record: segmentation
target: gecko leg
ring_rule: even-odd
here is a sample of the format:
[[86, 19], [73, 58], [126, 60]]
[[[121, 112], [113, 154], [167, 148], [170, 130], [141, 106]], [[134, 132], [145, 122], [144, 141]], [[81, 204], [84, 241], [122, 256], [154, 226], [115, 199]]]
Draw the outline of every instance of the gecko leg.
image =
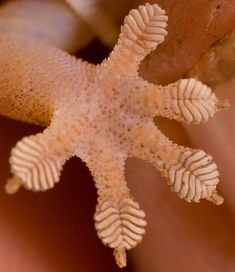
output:
[[[120, 150], [105, 142], [100, 139], [96, 139], [99, 146], [93, 147], [89, 146], [89, 152], [92, 157], [84, 159], [93, 176], [98, 193], [98, 203], [94, 217], [96, 231], [97, 229], [98, 236], [104, 244], [114, 249], [114, 253], [117, 264], [120, 268], [126, 266], [126, 250], [129, 250], [137, 245], [141, 241], [145, 231], [146, 222], [145, 219], [145, 214], [140, 208], [139, 204], [133, 200], [126, 183], [124, 175], [124, 165], [126, 157]], [[98, 160], [93, 160], [95, 156]]]
[[147, 3], [147, 4], [141, 6], [137, 9], [131, 10], [128, 16], [125, 17], [124, 24], [121, 29], [118, 41], [116, 45], [107, 60], [104, 60], [98, 68], [100, 76], [100, 79], [105, 78], [109, 78], [110, 83], [115, 79], [123, 77], [129, 77], [137, 74], [137, 71], [140, 63], [144, 58], [148, 54], [164, 41], [164, 37], [168, 34], [165, 29], [167, 25], [167, 17], [164, 10], [163, 10], [156, 4], [151, 5]]
[[189, 202], [198, 202], [202, 199], [207, 199], [218, 205], [223, 202], [223, 198], [217, 194], [216, 187], [219, 181], [219, 173], [217, 169], [217, 165], [212, 161], [212, 157], [201, 150], [183, 147], [173, 143], [154, 126], [151, 124], [146, 124], [144, 127], [133, 129], [132, 136], [134, 133], [135, 137], [134, 148], [131, 149], [131, 155], [135, 157], [141, 158], [151, 163], [161, 172], [162, 176], [166, 177], [171, 188], [175, 192], [182, 198]]
[[209, 118], [213, 117], [216, 112], [229, 106], [228, 101], [224, 100], [219, 100], [209, 87], [201, 82], [192, 78], [190, 79], [182, 79], [178, 81], [163, 88], [162, 93], [162, 104], [159, 110], [158, 115], [172, 119], [190, 124], [192, 123], [195, 124], [208, 121]]
[[74, 144], [77, 136], [75, 130], [70, 128], [65, 128], [61, 129], [62, 126], [57, 126], [57, 123], [52, 121], [52, 124], [41, 133], [23, 138], [23, 139], [18, 142], [11, 152], [10, 160], [11, 170], [13, 177], [9, 179], [6, 185], [6, 191], [11, 194], [16, 192], [22, 184], [27, 189], [35, 191], [44, 191], [53, 187], [59, 181], [61, 172], [65, 161], [71, 157], [73, 153]]
[[130, 84], [130, 90], [133, 90], [132, 95], [134, 99], [132, 107], [133, 109], [135, 104], [138, 105], [138, 111], [140, 111], [147, 116], [153, 117], [157, 115], [189, 124], [197, 124], [208, 121], [209, 118], [213, 117], [216, 112], [222, 109], [228, 108], [229, 104], [227, 100], [219, 100], [208, 86], [192, 78], [190, 79], [181, 79], [174, 83], [164, 86], [159, 86], [148, 82], [139, 77]]

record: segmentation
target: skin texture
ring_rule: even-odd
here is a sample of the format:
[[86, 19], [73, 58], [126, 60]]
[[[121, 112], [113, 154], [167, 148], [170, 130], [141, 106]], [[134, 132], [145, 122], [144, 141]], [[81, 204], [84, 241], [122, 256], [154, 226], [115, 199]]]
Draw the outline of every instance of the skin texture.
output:
[[217, 193], [216, 186], [219, 181], [219, 173], [212, 157], [201, 150], [187, 148], [173, 143], [153, 124], [153, 117], [157, 115], [189, 124], [196, 124], [208, 121], [219, 109], [226, 107], [226, 103], [219, 101], [207, 86], [193, 79], [182, 79], [165, 87], [151, 84], [139, 77], [137, 70], [141, 61], [164, 40], [167, 17], [164, 11], [157, 5], [146, 4], [133, 11], [125, 18], [117, 44], [108, 58], [99, 65], [95, 66], [72, 57], [55, 48], [41, 44], [15, 39], [3, 34], [0, 37], [0, 48], [3, 54], [1, 58], [1, 114], [20, 120], [49, 126], [41, 133], [23, 138], [12, 150], [10, 160], [12, 176], [7, 182], [6, 189], [8, 193], [15, 193], [21, 185], [30, 190], [37, 191], [44, 191], [53, 187], [59, 180], [63, 166], [68, 159], [75, 155], [84, 161], [92, 174], [99, 197], [94, 218], [98, 236], [104, 244], [113, 249], [117, 265], [122, 268], [126, 266], [126, 251], [131, 249], [141, 242], [146, 227], [145, 214], [131, 194], [124, 178], [124, 167], [127, 157], [136, 157], [152, 163], [162, 176], [167, 178], [172, 190], [188, 202], [198, 202], [202, 199], [206, 199], [218, 205], [223, 202], [223, 198]]
[[[93, 183], [92, 178], [86, 166], [80, 160], [74, 159], [64, 169], [60, 184], [53, 190], [43, 193], [34, 193], [23, 190], [13, 197], [5, 194], [3, 183], [2, 183], [0, 195], [1, 211], [0, 241], [1, 239], [0, 250], [1, 254], [0, 261], [0, 271], [25, 272], [40, 271], [51, 272], [82, 271], [87, 272], [93, 271], [108, 272], [117, 270], [111, 251], [100, 243], [94, 228], [93, 216], [95, 209], [97, 195]], [[1, 169], [0, 178], [3, 182], [9, 175], [9, 169], [8, 162], [10, 149], [15, 142], [24, 136], [36, 133], [41, 131], [41, 127], [25, 124], [5, 118], [1, 117], [1, 124], [3, 129], [0, 136], [0, 144], [1, 148], [0, 165]], [[130, 268], [121, 270], [127, 272], [131, 272]]]
[[[69, 162], [64, 170], [60, 183], [50, 193], [36, 194], [22, 190], [15, 197], [7, 196], [4, 192], [4, 181], [9, 175], [8, 159], [12, 145], [26, 135], [35, 134], [42, 129], [1, 117], [2, 130], [0, 146], [2, 155], [0, 159], [1, 172], [0, 177], [2, 181], [1, 192], [1, 242], [0, 249], [2, 253], [0, 267], [4, 272], [7, 268], [14, 272], [21, 271], [31, 272], [33, 267], [35, 271], [59, 271], [64, 272], [69, 269], [91, 272], [94, 268], [98, 271], [118, 271], [113, 260], [111, 252], [100, 243], [94, 231], [92, 218], [96, 201], [96, 195], [92, 180], [88, 170], [82, 162], [76, 159]], [[151, 166], [140, 162], [128, 161], [126, 172], [128, 183], [134, 195], [146, 212], [148, 223], [147, 232], [142, 243], [133, 251], [129, 260], [128, 272], [132, 263], [134, 271], [156, 271], [156, 267], [161, 271], [181, 271], [182, 267], [194, 265], [195, 272], [199, 268], [203, 271], [219, 271], [223, 268], [228, 271], [232, 271], [234, 265], [233, 236], [234, 227], [233, 216], [229, 206], [233, 197], [231, 172], [233, 161], [219, 160], [222, 154], [218, 149], [218, 155], [214, 154], [222, 170], [224, 166], [229, 167], [220, 184], [225, 188], [221, 192], [225, 198], [225, 203], [217, 208], [202, 202], [198, 205], [188, 205], [174, 195], [164, 183]], [[172, 139], [181, 144], [191, 145], [186, 135], [171, 123], [168, 132]], [[205, 141], [200, 143], [214, 150], [214, 144], [206, 138], [200, 137]], [[175, 239], [175, 225], [184, 238], [184, 242]], [[181, 245], [185, 258], [179, 260], [175, 254]], [[205, 264], [200, 262], [201, 256], [196, 252], [200, 252], [205, 257], [213, 260]], [[230, 130], [228, 136], [232, 142], [234, 130]], [[221, 123], [227, 119], [226, 111]], [[191, 249], [186, 252], [185, 247], [189, 247]], [[173, 260], [169, 263], [169, 254]], [[226, 183], [230, 176], [231, 183]], [[231, 97], [234, 91], [231, 87]], [[227, 200], [230, 193], [231, 199]], [[218, 140], [217, 135], [214, 141]], [[216, 266], [219, 261], [220, 265]]]
[[[234, 144], [234, 111], [232, 108], [228, 112], [224, 112], [216, 121], [209, 122], [208, 125], [200, 125], [197, 127], [187, 127], [187, 131], [176, 126], [174, 131], [169, 130], [169, 126], [163, 124], [169, 136], [178, 142], [183, 143], [187, 142], [192, 146], [200, 146], [211, 152], [216, 160], [220, 165], [221, 176], [220, 191], [224, 197], [225, 203], [218, 207], [214, 207], [205, 203], [189, 206], [172, 196], [170, 191], [163, 187], [162, 179], [154, 172], [152, 168], [139, 161], [133, 161], [129, 162], [128, 181], [135, 195], [140, 201], [150, 219], [146, 238], [143, 242], [131, 255], [135, 271], [144, 271], [146, 268], [149, 271], [183, 271], [190, 267], [190, 271], [233, 271], [235, 263], [235, 253], [233, 233], [235, 224], [234, 219], [234, 191], [235, 193], [233, 178], [234, 157], [232, 152]], [[220, 93], [224, 93], [233, 106], [235, 100], [234, 93], [234, 81], [216, 87], [216, 91]], [[135, 186], [136, 182], [141, 182], [146, 176], [146, 182], [140, 190]], [[205, 139], [204, 135], [208, 135], [209, 139]], [[179, 132], [175, 135], [175, 131]], [[148, 195], [146, 199], [146, 191]]]
[[[234, 80], [227, 82], [228, 78], [234, 78], [234, 73], [231, 47], [229, 42], [226, 49], [226, 38], [217, 44], [205, 56], [211, 52], [216, 52], [216, 58], [222, 61], [218, 63], [226, 66], [226, 70], [222, 69], [222, 75], [218, 72], [221, 66], [214, 66], [215, 73], [207, 75], [207, 70], [211, 72], [211, 62], [203, 67], [202, 77], [196, 73], [190, 72], [190, 76], [196, 76], [215, 86], [217, 82], [221, 82], [215, 89], [216, 93], [222, 97], [229, 99], [231, 105], [230, 110], [221, 114], [218, 119], [203, 125], [196, 126], [182, 127], [177, 124], [167, 122], [161, 119], [156, 121], [172, 139], [176, 142], [204, 148], [212, 153], [220, 165], [221, 177], [220, 190], [225, 198], [225, 203], [219, 207], [213, 207], [204, 203], [198, 205], [190, 206], [177, 200], [162, 184], [162, 179], [154, 172], [152, 168], [140, 161], [129, 161], [130, 170], [127, 170], [128, 181], [136, 197], [140, 200], [151, 220], [149, 224], [146, 238], [140, 246], [132, 252], [131, 257], [135, 271], [187, 271], [229, 271], [233, 272], [235, 263], [235, 254], [233, 234], [234, 228], [234, 196], [235, 192], [233, 178], [234, 158], [232, 150], [234, 149], [234, 112], [233, 107], [235, 99], [234, 94]], [[155, 68], [144, 71], [145, 75], [149, 74], [152, 81], [169, 82], [170, 79], [179, 77], [179, 73], [186, 73], [188, 68], [194, 65], [194, 60], [188, 58], [188, 52], [193, 52], [199, 56], [208, 48], [201, 44], [202, 34], [196, 37], [193, 32], [193, 40], [188, 32], [187, 37], [193, 44], [186, 44], [183, 52], [177, 50], [173, 58], [166, 53], [162, 47], [162, 53], [153, 52], [149, 60]], [[190, 22], [191, 15], [190, 8], [192, 1], [185, 3], [183, 10], [178, 1], [173, 8], [180, 9], [180, 13], [174, 15], [172, 19], [176, 21], [183, 17]], [[167, 74], [162, 74], [161, 78], [157, 78], [158, 63], [164, 58], [169, 63], [176, 58], [180, 58], [177, 69], [173, 64], [166, 68]], [[219, 24], [217, 30], [225, 30], [223, 25], [228, 18], [227, 13], [233, 12], [233, 9], [228, 10], [222, 9], [223, 19], [214, 18], [214, 22]], [[168, 39], [170, 50], [174, 51], [174, 39]], [[211, 12], [210, 5], [204, 5], [208, 12], [199, 15], [207, 18], [206, 14]], [[141, 188], [136, 185], [146, 178], [146, 183]], [[229, 28], [233, 29], [234, 23], [229, 19]], [[225, 4], [229, 4], [232, 2], [219, 1]], [[169, 1], [163, 1], [167, 7]], [[180, 29], [186, 30], [183, 24]], [[187, 23], [189, 28], [192, 23]], [[169, 202], [166, 205], [166, 198]], [[215, 30], [211, 32], [213, 36]], [[222, 32], [222, 36], [227, 34]], [[199, 41], [194, 44], [194, 40]]]
[[167, 17], [164, 11], [157, 5], [146, 4], [132, 11], [125, 18], [118, 41], [108, 58], [96, 66], [70, 56], [55, 48], [37, 43], [15, 39], [2, 34], [0, 38], [0, 48], [2, 53], [0, 69], [2, 76], [0, 82], [1, 95], [0, 100], [1, 114], [19, 120], [48, 126], [43, 132], [21, 139], [11, 151], [10, 163], [13, 176], [7, 182], [6, 187], [7, 193], [15, 193], [21, 185], [32, 191], [45, 191], [52, 188], [59, 181], [63, 166], [68, 159], [75, 155], [83, 160], [91, 172], [97, 189], [98, 198], [94, 220], [98, 236], [104, 244], [113, 249], [117, 265], [122, 268], [126, 266], [126, 251], [131, 249], [141, 242], [146, 227], [145, 214], [131, 194], [125, 180], [124, 171], [125, 162], [128, 157], [140, 158], [153, 164], [178, 196], [188, 202], [198, 202], [202, 199], [206, 199], [218, 205], [223, 202], [223, 198], [217, 193], [216, 186], [219, 181], [219, 173], [212, 157], [201, 150], [189, 148], [172, 143], [154, 124], [153, 117], [160, 116], [190, 124], [196, 124], [208, 121], [219, 110], [226, 107], [227, 103], [218, 100], [210, 88], [195, 79], [182, 79], [166, 86], [158, 86], [145, 81], [138, 75], [137, 70], [141, 61], [164, 40]]
[[[139, 264], [137, 268], [135, 269], [141, 269], [142, 267], [144, 272], [146, 268], [146, 267], [150, 266], [149, 262], [145, 263], [145, 266], [141, 266], [141, 255], [138, 255], [140, 260], [140, 262], [136, 262]], [[179, 211], [177, 212], [176, 210], [178, 217], [174, 220], [185, 222], [185, 218], [181, 218], [181, 216], [179, 220], [179, 216], [180, 212]], [[160, 267], [164, 267], [164, 264], [167, 262], [162, 258], [158, 258], [162, 260], [160, 261], [158, 260], [159, 265], [161, 262], [162, 264], [162, 266]], [[229, 215], [231, 214], [226, 213], [226, 217], [220, 220], [228, 221], [228, 217], [227, 214]], [[153, 260], [152, 258], [151, 267], [155, 268], [158, 266], [154, 266], [154, 258]], [[137, 168], [138, 170], [140, 166], [138, 163], [134, 169], [135, 172]], [[170, 269], [172, 268], [173, 265], [173, 263], [171, 267], [171, 262], [169, 265]], [[174, 233], [173, 229], [169, 234], [170, 236], [173, 232]], [[207, 213], [203, 213], [205, 217], [207, 217]], [[147, 253], [150, 254], [153, 250], [149, 249], [151, 250]], [[228, 260], [226, 260], [228, 265], [230, 265], [230, 261], [229, 263]], [[188, 220], [188, 221], [192, 221], [190, 216]], [[169, 244], [170, 247], [172, 244], [172, 240]], [[15, 128], [15, 124], [14, 122], [12, 126]], [[205, 229], [203, 229], [203, 233], [206, 233]], [[197, 224], [198, 220], [196, 220], [196, 222], [194, 221], [195, 224]], [[150, 185], [150, 191], [152, 191], [153, 187], [152, 189]], [[194, 258], [191, 260], [195, 262], [195, 259]], [[211, 210], [211, 206], [209, 206], [208, 211], [210, 207], [210, 211]], [[142, 197], [145, 197], [146, 199], [146, 194]], [[216, 211], [216, 216], [218, 216], [218, 214]], [[189, 229], [191, 229], [191, 225], [190, 224]], [[229, 230], [225, 229], [228, 231], [228, 234], [230, 229], [227, 229]], [[221, 245], [223, 246], [227, 243], [225, 243]], [[165, 196], [164, 199], [161, 201], [165, 201]], [[154, 181], [154, 187], [155, 185], [155, 179]], [[160, 218], [159, 216], [159, 222], [161, 219]], [[143, 177], [146, 178], [146, 175]], [[232, 225], [232, 222], [229, 223]], [[164, 227], [164, 231], [165, 231], [165, 227], [163, 226]], [[180, 133], [179, 131], [178, 129], [178, 133]], [[164, 193], [163, 191], [163, 195], [164, 197]], [[189, 211], [191, 211], [190, 209], [189, 207]], [[21, 135], [25, 135], [25, 132], [24, 134]], [[208, 144], [207, 142], [206, 146]], [[143, 169], [145, 169], [144, 166]], [[133, 169], [130, 170], [133, 171]], [[149, 191], [145, 192], [147, 193]], [[177, 202], [176, 205], [178, 205]], [[167, 271], [169, 271], [169, 270], [165, 270]], [[175, 130], [174, 133], [175, 135]], [[6, 137], [8, 138], [7, 135]], [[7, 140], [6, 138], [5, 141]], [[201, 211], [200, 209], [199, 212]], [[223, 227], [222, 225], [221, 228]], [[191, 238], [190, 236], [189, 239]], [[174, 266], [175, 268], [175, 263]], [[210, 270], [205, 270], [208, 271]], [[199, 215], [198, 217], [200, 217]], [[50, 271], [52, 271], [51, 269]], [[57, 269], [56, 271], [58, 271]], [[64, 271], [66, 271], [65, 269]], [[84, 269], [83, 271], [85, 271]], [[137, 271], [139, 270], [135, 270]], [[156, 270], [152, 270], [154, 271]], [[182, 142], [183, 144], [183, 141]], [[142, 187], [141, 188], [142, 190]], [[155, 195], [154, 196], [155, 198]], [[209, 211], [208, 212], [209, 214]], [[166, 224], [167, 226], [167, 223]], [[142, 253], [143, 255], [143, 252]], [[156, 257], [155, 258], [156, 260]], [[177, 260], [178, 262], [178, 259]], [[204, 269], [204, 266], [203, 267]], [[165, 268], [162, 268], [163, 269]]]

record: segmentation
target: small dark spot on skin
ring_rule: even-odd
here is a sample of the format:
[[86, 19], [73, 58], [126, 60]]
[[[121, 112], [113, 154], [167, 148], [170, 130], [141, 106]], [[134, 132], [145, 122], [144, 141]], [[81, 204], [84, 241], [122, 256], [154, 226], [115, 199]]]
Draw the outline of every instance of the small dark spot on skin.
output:
[[221, 5], [221, 3], [219, 3], [216, 7], [216, 9], [220, 9]]

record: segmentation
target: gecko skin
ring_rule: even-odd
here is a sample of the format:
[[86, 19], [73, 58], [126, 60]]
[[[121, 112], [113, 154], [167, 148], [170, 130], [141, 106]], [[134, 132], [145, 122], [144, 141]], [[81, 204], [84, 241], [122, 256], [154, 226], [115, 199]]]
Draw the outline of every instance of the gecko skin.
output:
[[63, 165], [72, 156], [78, 156], [85, 162], [93, 177], [98, 194], [98, 202], [94, 218], [98, 235], [104, 244], [114, 249], [114, 253], [117, 264], [121, 267], [126, 266], [126, 251], [134, 247], [141, 241], [146, 226], [145, 215], [131, 195], [124, 178], [124, 168], [126, 157], [138, 157], [152, 163], [166, 179], [172, 190], [188, 202], [206, 199], [218, 204], [222, 204], [223, 198], [217, 194], [216, 187], [219, 181], [219, 173], [212, 157], [201, 150], [179, 146], [168, 139], [155, 125], [153, 120], [154, 116], [159, 115], [182, 122], [196, 124], [206, 121], [220, 109], [227, 107], [227, 101], [219, 101], [209, 87], [194, 79], [183, 79], [166, 86], [159, 86], [143, 80], [138, 74], [138, 67], [143, 58], [161, 43], [166, 35], [167, 17], [162, 9], [156, 4], [146, 4], [131, 11], [125, 19], [117, 44], [108, 58], [96, 66], [75, 58], [60, 50], [44, 44], [14, 39], [0, 33], [0, 113], [11, 118], [31, 123], [40, 124], [47, 127], [42, 133], [24, 138], [12, 149], [10, 159], [12, 178], [8, 180], [6, 187], [8, 193], [15, 193], [21, 185], [30, 190], [37, 191], [44, 191], [53, 187], [59, 180]]

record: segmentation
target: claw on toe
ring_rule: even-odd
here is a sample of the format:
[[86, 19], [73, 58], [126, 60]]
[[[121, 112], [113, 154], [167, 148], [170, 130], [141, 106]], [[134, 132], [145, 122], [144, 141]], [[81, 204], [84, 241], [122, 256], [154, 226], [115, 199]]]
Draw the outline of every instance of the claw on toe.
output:
[[126, 267], [126, 250], [133, 248], [142, 241], [142, 237], [145, 233], [145, 228], [146, 224], [144, 211], [140, 209], [139, 204], [130, 198], [124, 198], [118, 202], [120, 203], [115, 203], [111, 201], [105, 201], [97, 207], [97, 210], [94, 216], [95, 222], [95, 227], [97, 231], [99, 237], [104, 244], [114, 249], [114, 254], [117, 265], [121, 268]]
[[217, 109], [221, 110], [226, 109], [228, 109], [230, 105], [229, 101], [227, 100], [219, 100], [216, 104]]
[[208, 200], [215, 204], [216, 205], [221, 205], [224, 201], [223, 197], [218, 194], [217, 191], [214, 191], [210, 197], [206, 199]]
[[21, 179], [16, 176], [11, 177], [13, 178], [8, 179], [6, 185], [5, 184], [5, 189], [8, 194], [13, 194], [17, 192], [22, 185], [22, 183]]
[[114, 254], [117, 265], [121, 268], [124, 268], [126, 265], [126, 252], [124, 248], [119, 248], [115, 249], [113, 254]]

